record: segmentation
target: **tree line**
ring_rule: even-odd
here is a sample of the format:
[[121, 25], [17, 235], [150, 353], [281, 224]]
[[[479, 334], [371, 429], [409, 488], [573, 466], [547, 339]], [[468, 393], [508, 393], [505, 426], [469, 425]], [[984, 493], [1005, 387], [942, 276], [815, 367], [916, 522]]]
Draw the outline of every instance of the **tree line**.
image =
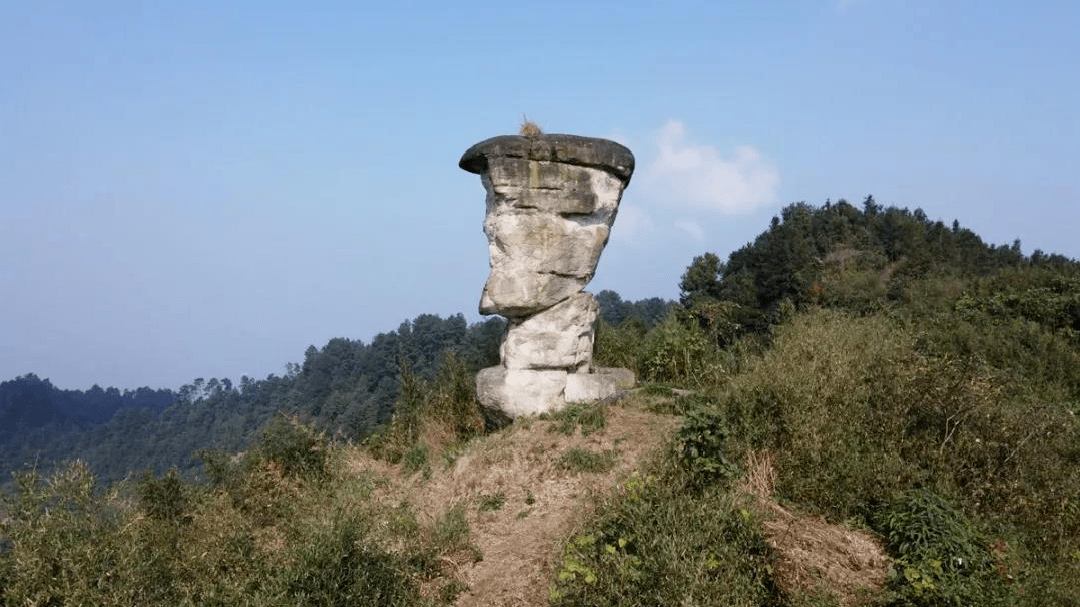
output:
[[[259, 379], [243, 376], [236, 383], [227, 378], [198, 378], [176, 390], [143, 388], [131, 390], [94, 386], [86, 391], [60, 389], [32, 373], [0, 383], [0, 470], [6, 471], [0, 483], [9, 481], [7, 472], [31, 466], [45, 472], [62, 460], [82, 459], [104, 483], [118, 480], [133, 472], [150, 471], [159, 474], [174, 467], [191, 476], [201, 465], [192, 455], [203, 449], [242, 452], [257, 438], [260, 431], [278, 412], [299, 419], [338, 441], [361, 441], [389, 421], [399, 398], [403, 373], [426, 381], [434, 378], [447, 353], [474, 373], [481, 368], [498, 364], [505, 319], [497, 317], [469, 325], [461, 313], [444, 318], [434, 314], [422, 314], [391, 331], [378, 334], [370, 342], [340, 337], [331, 339], [322, 347], [309, 346], [301, 363], [286, 363], [284, 373]], [[613, 324], [632, 319], [654, 325], [673, 303], [657, 298], [627, 302], [612, 290], [598, 293], [602, 319]]]
[[[697, 310], [702, 321], [718, 326], [737, 327], [739, 332], [762, 332], [784, 314], [785, 307], [819, 305], [867, 313], [891, 304], [919, 306], [916, 298], [926, 296], [918, 280], [932, 276], [972, 290], [994, 277], [1001, 284], [1003, 269], [1022, 274], [1031, 285], [997, 285], [996, 289], [1029, 286], [1074, 293], [1066, 283], [1075, 279], [1080, 263], [1059, 254], [1047, 254], [1039, 250], [1025, 257], [1019, 239], [1008, 245], [989, 244], [955, 220], [949, 226], [940, 220], [931, 220], [922, 209], [883, 207], [869, 194], [863, 201], [861, 209], [842, 199], [816, 207], [803, 202], [788, 205], [755, 240], [732, 252], [725, 261], [711, 251], [694, 258], [679, 282], [682, 306]], [[1060, 322], [1080, 330], [1080, 307], [1063, 301]]]

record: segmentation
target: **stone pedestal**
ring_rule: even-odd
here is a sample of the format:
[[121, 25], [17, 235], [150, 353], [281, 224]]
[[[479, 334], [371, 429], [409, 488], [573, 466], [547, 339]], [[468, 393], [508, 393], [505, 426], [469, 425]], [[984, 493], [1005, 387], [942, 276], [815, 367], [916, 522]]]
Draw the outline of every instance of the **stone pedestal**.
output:
[[520, 415], [555, 410], [568, 403], [605, 399], [634, 384], [630, 370], [593, 369], [592, 354], [598, 305], [593, 295], [582, 291], [593, 275], [615, 218], [621, 195], [633, 172], [634, 158], [628, 149], [611, 141], [567, 135], [501, 136], [478, 143], [465, 152], [458, 165], [480, 176], [487, 192], [484, 231], [488, 238], [491, 272], [481, 295], [480, 313], [507, 316], [508, 330], [500, 350], [501, 366], [482, 370], [477, 379], [478, 397], [492, 419], [502, 424]]

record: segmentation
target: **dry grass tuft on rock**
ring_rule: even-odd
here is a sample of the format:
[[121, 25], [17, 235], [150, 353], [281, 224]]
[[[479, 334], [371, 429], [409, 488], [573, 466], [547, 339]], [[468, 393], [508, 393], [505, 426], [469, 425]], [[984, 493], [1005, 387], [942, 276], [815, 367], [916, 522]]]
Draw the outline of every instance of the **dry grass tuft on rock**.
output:
[[542, 129], [534, 122], [530, 120], [525, 116], [523, 114], [523, 120], [520, 126], [519, 134], [522, 136], [531, 137], [542, 135]]

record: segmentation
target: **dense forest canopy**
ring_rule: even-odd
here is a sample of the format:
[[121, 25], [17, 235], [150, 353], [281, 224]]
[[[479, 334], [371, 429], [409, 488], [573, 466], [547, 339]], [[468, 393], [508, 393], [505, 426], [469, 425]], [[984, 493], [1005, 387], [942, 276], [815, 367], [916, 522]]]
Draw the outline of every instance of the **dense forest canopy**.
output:
[[[966, 289], [1000, 293], [1034, 289], [1055, 293], [1056, 313], [1056, 323], [1080, 330], [1080, 310], [1075, 302], [1079, 264], [1069, 258], [1036, 250], [1029, 257], [1022, 254], [1019, 240], [1000, 246], [984, 243], [980, 237], [954, 220], [950, 227], [939, 220], [930, 220], [924, 211], [881, 206], [869, 195], [859, 209], [842, 199], [817, 207], [799, 202], [786, 207], [754, 241], [731, 253], [725, 262], [713, 252], [696, 257], [680, 280], [681, 304], [689, 308], [711, 302], [725, 302], [727, 319], [751, 330], [765, 330], [785, 303], [797, 307], [813, 304], [865, 312], [890, 304], [917, 305], [918, 288], [910, 288], [915, 280], [932, 276], [949, 279]], [[1008, 284], [1008, 276], [1021, 280], [1024, 284]], [[1037, 294], [1027, 293], [1028, 300]]]

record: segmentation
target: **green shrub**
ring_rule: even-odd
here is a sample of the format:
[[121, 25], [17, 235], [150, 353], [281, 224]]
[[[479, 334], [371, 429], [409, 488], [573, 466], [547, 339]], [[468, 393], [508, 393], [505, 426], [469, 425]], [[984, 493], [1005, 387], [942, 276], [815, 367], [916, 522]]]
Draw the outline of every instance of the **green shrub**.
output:
[[682, 319], [677, 312], [671, 312], [664, 321], [647, 334], [642, 349], [642, 360], [639, 366], [644, 379], [651, 381], [700, 381], [708, 369], [708, 364], [715, 356], [715, 349], [711, 347], [708, 338], [693, 319]]
[[1003, 580], [992, 571], [993, 560], [987, 545], [963, 512], [938, 495], [923, 489], [905, 492], [878, 515], [877, 525], [888, 541], [889, 550], [898, 560], [890, 572], [891, 603], [898, 605], [990, 605], [1000, 601], [1004, 591]]
[[552, 606], [584, 606], [655, 607], [671, 605], [727, 606], [734, 605], [782, 605], [782, 598], [775, 583], [774, 554], [749, 511], [738, 507], [730, 494], [716, 489], [691, 496], [665, 475], [660, 479], [636, 474], [621, 485], [618, 491], [599, 502], [594, 518], [572, 536], [566, 544], [549, 593]]
[[256, 450], [264, 461], [274, 463], [280, 466], [284, 474], [310, 478], [318, 478], [325, 477], [327, 473], [327, 452], [325, 440], [311, 429], [278, 413], [262, 430]]
[[690, 311], [676, 305], [661, 322], [647, 331], [644, 324], [633, 318], [626, 320], [616, 328], [601, 322], [597, 332], [595, 360], [599, 365], [625, 367], [634, 371], [638, 378], [646, 382], [675, 382], [683, 384], [708, 385], [725, 381], [737, 363], [734, 353], [738, 347], [719, 349], [719, 344], [729, 346], [742, 331], [738, 323], [732, 317], [732, 309], [741, 307], [727, 302], [699, 305]]
[[463, 547], [468, 540], [470, 532], [464, 509], [460, 504], [447, 509], [438, 519], [433, 529], [432, 543], [438, 550], [445, 551]]
[[676, 396], [676, 393], [670, 385], [662, 383], [649, 382], [643, 384], [640, 386], [643, 393], [650, 396], [671, 397]]
[[425, 470], [430, 474], [428, 458], [428, 446], [421, 444], [416, 444], [404, 453], [401, 462], [403, 469], [410, 474]]
[[665, 384], [648, 383], [642, 386], [639, 397], [646, 410], [655, 413], [669, 415], [684, 415], [691, 410], [709, 406], [715, 406], [715, 397], [711, 395], [715, 388], [705, 387], [699, 391], [690, 392], [685, 390], [677, 390]]
[[142, 510], [152, 519], [164, 521], [180, 521], [187, 507], [187, 499], [185, 495], [185, 488], [178, 471], [174, 468], [161, 478], [156, 478], [152, 473], [148, 472], [144, 475], [137, 487]]
[[459, 440], [465, 440], [484, 433], [484, 422], [475, 391], [475, 372], [469, 368], [468, 364], [451, 350], [445, 350], [440, 358], [434, 379], [430, 386], [430, 417], [450, 427], [454, 436]]
[[[394, 464], [399, 463], [406, 453], [413, 448], [425, 429], [437, 429], [431, 434], [451, 437], [451, 441], [465, 441], [484, 432], [484, 421], [475, 393], [475, 376], [466, 363], [451, 351], [447, 350], [442, 353], [434, 378], [429, 382], [413, 370], [406, 360], [401, 361], [398, 376], [399, 394], [395, 402], [393, 415], [390, 422], [365, 439], [365, 444], [372, 455]], [[430, 445], [438, 449], [448, 445]]]
[[739, 474], [739, 467], [725, 456], [725, 442], [730, 432], [721, 414], [716, 409], [702, 408], [694, 408], [687, 411], [682, 425], [676, 433], [675, 448], [675, 457], [682, 468], [689, 473], [695, 484], [702, 485], [730, 480]]
[[492, 511], [497, 511], [502, 509], [506, 502], [506, 494], [502, 491], [489, 494], [481, 494], [478, 498], [478, 504], [477, 508], [479, 512]]
[[597, 324], [594, 352], [594, 361], [598, 366], [627, 368], [641, 375], [640, 362], [643, 357], [642, 352], [644, 337], [648, 331], [646, 325], [639, 319], [635, 317], [630, 317], [616, 326], [612, 326], [601, 318]]
[[[444, 605], [464, 587], [444, 566], [446, 554], [465, 550], [478, 560], [481, 553], [469, 541], [469, 529], [462, 507], [449, 510], [428, 529], [419, 523], [408, 502], [389, 508], [375, 499], [370, 476], [337, 475], [331, 465], [316, 483], [285, 473], [281, 458], [264, 459], [259, 448], [239, 458], [206, 453], [207, 469], [216, 484], [205, 489], [185, 483], [174, 470], [159, 478], [146, 474], [135, 486], [98, 487], [87, 466], [78, 462], [62, 466], [46, 479], [32, 471], [16, 475], [17, 491], [0, 497], [0, 605], [99, 605], [163, 607], [198, 605], [229, 607], [282, 607], [294, 605]], [[421, 597], [420, 582], [430, 582], [446, 590]]]
[[[298, 503], [296, 499], [298, 477], [287, 477], [291, 480], [286, 484], [283, 464], [276, 460], [264, 460], [261, 449], [256, 448], [238, 457], [232, 457], [219, 451], [206, 450], [198, 452], [197, 457], [201, 459], [212, 483], [228, 497], [230, 505], [258, 526], [269, 526], [292, 516]], [[314, 479], [318, 483], [325, 479], [321, 476]]]
[[[720, 392], [717, 401], [732, 431], [728, 439], [736, 449], [767, 449], [776, 454], [777, 496], [835, 520], [868, 521], [895, 496], [917, 487], [945, 497], [967, 517], [1012, 546], [1009, 553], [1026, 562], [1007, 591], [1011, 597], [1080, 596], [1080, 578], [1073, 573], [1070, 555], [1080, 549], [1080, 466], [1080, 421], [1069, 409], [1075, 401], [1064, 378], [1035, 381], [1011, 367], [996, 366], [979, 354], [987, 346], [1002, 351], [1018, 344], [1016, 335], [985, 326], [978, 330], [962, 322], [934, 324], [932, 337], [899, 319], [881, 314], [857, 318], [833, 311], [819, 310], [799, 315], [776, 331], [772, 347], [753, 361]], [[950, 350], [939, 346], [961, 340], [971, 349]]]
[[461, 580], [450, 580], [441, 585], [439, 591], [439, 598], [445, 603], [450, 605], [454, 604], [461, 593], [469, 590], [469, 585]]
[[904, 328], [881, 316], [856, 318], [836, 311], [819, 310], [797, 316], [777, 329], [770, 349], [746, 362], [746, 370], [734, 378], [716, 398], [730, 431], [731, 449], [738, 454], [747, 449], [768, 449], [776, 454], [778, 495], [839, 520], [867, 516], [869, 504], [882, 502], [924, 476], [917, 463], [906, 459], [912, 442], [905, 434], [904, 405], [904, 364], [915, 357], [911, 350], [912, 339]]
[[464, 551], [469, 552], [474, 562], [482, 560], [483, 556], [479, 548], [470, 541], [470, 530], [463, 505], [457, 504], [446, 510], [436, 521], [432, 529], [430, 543], [432, 549], [435, 553], [442, 554]]
[[[51, 605], [104, 604], [110, 594], [126, 595], [131, 590], [126, 580], [118, 576], [131, 557], [133, 547], [127, 546], [119, 532], [128, 521], [121, 507], [118, 491], [98, 496], [95, 480], [87, 465], [79, 461], [59, 465], [49, 478], [41, 479], [35, 471], [16, 474], [17, 493], [13, 496], [4, 495], [0, 510], [6, 513], [0, 525], [0, 537], [5, 538], [7, 546], [0, 556], [0, 595], [6, 605]], [[158, 594], [171, 576], [162, 576], [163, 580], [141, 579], [150, 595]]]
[[547, 429], [551, 432], [557, 432], [568, 436], [573, 435], [576, 428], [580, 426], [583, 437], [607, 427], [606, 413], [607, 409], [607, 404], [600, 402], [591, 403], [571, 403], [556, 412], [542, 414], [541, 418], [557, 421], [558, 425], [552, 425]]
[[328, 607], [342, 605], [380, 605], [410, 607], [417, 604], [419, 598], [417, 585], [407, 560], [365, 542], [365, 528], [354, 522], [337, 522], [313, 533], [286, 562], [290, 565], [282, 572], [280, 580], [266, 599], [270, 604], [287, 605], [299, 600], [305, 605]]

